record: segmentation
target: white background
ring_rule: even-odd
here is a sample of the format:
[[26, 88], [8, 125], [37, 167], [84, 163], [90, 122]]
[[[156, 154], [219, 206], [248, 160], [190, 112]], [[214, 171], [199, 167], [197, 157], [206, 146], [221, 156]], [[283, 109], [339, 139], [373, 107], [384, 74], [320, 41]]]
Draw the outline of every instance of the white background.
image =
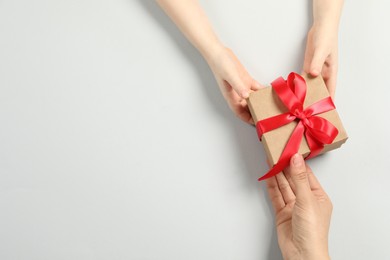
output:
[[[236, 119], [221, 96], [214, 79], [205, 62], [153, 1], [119, 0], [71, 0], [63, 1], [41, 0], [0, 0], [0, 259], [132, 259], [180, 260], [185, 259], [281, 259], [274, 227], [273, 214], [263, 183], [257, 182], [257, 178], [267, 170], [264, 153], [254, 128]], [[346, 0], [340, 28], [340, 64], [336, 104], [350, 138], [342, 148], [309, 162], [335, 205], [330, 234], [330, 252], [333, 259], [389, 259], [390, 219], [389, 123], [390, 88], [389, 83], [390, 37], [388, 31], [390, 1]], [[310, 0], [290, 1], [248, 1], [202, 0], [202, 4], [221, 40], [233, 50], [254, 77], [265, 84], [292, 71], [301, 71], [306, 33], [311, 23], [311, 4]]]

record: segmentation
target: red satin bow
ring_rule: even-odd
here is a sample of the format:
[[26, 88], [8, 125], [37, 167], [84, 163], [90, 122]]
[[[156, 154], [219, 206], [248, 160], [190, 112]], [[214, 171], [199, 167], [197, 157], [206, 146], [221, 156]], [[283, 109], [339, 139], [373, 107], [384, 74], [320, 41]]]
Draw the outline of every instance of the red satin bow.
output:
[[291, 135], [282, 153], [278, 162], [263, 176], [258, 180], [260, 181], [272, 177], [280, 172], [289, 165], [290, 158], [298, 152], [304, 133], [311, 152], [305, 159], [314, 157], [320, 153], [325, 144], [331, 144], [338, 134], [338, 130], [335, 126], [325, 119], [315, 115], [335, 109], [335, 105], [330, 97], [325, 98], [311, 105], [304, 109], [303, 106], [306, 94], [306, 82], [301, 76], [295, 73], [290, 73], [286, 81], [281, 77], [275, 80], [271, 85], [280, 99], [289, 111], [285, 113], [262, 120], [258, 121], [256, 125], [257, 131], [260, 138], [265, 133], [273, 130], [291, 122], [297, 119], [298, 123]]

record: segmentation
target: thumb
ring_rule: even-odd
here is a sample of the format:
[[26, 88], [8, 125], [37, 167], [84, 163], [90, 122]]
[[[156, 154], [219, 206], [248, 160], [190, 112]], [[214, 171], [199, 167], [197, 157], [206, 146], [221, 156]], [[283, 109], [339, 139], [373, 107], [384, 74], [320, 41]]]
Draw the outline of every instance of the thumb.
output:
[[260, 88], [264, 88], [263, 87], [259, 82], [254, 79], [252, 81], [251, 89], [256, 91], [257, 90], [262, 89]]
[[308, 194], [310, 194], [311, 190], [309, 181], [306, 166], [303, 158], [301, 154], [296, 154], [291, 158], [290, 163], [290, 173], [293, 184], [294, 183], [297, 199], [301, 198], [305, 198], [309, 197]]
[[318, 50], [314, 52], [312, 59], [310, 63], [309, 71], [309, 74], [315, 77], [319, 75], [320, 75], [323, 66], [325, 62], [326, 56], [324, 53], [324, 52]]
[[227, 80], [228, 82], [234, 90], [240, 97], [245, 99], [249, 97], [249, 92], [250, 86], [247, 86], [238, 75], [230, 75], [230, 76]]

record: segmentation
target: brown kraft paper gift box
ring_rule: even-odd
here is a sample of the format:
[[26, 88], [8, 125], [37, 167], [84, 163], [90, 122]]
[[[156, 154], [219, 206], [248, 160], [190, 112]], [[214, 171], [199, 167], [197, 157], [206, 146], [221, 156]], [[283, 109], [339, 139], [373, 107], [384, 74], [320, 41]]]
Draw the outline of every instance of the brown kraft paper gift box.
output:
[[[280, 114], [287, 112], [288, 110], [281, 101], [271, 86], [270, 86], [251, 93], [247, 101], [252, 117], [255, 122]], [[290, 137], [290, 136], [297, 124], [297, 120], [269, 132], [264, 133], [262, 137], [262, 142], [269, 162], [272, 166], [277, 163]], [[307, 75], [301, 75], [305, 80], [307, 85], [306, 96], [304, 103], [304, 108], [330, 95], [322, 77], [320, 76], [314, 78]], [[344, 143], [345, 143], [348, 137], [336, 109], [316, 115], [326, 119], [332, 123], [338, 130], [338, 134], [332, 143], [324, 146], [324, 148], [321, 152], [321, 154], [340, 147]], [[305, 157], [311, 152], [304, 136], [298, 152]]]

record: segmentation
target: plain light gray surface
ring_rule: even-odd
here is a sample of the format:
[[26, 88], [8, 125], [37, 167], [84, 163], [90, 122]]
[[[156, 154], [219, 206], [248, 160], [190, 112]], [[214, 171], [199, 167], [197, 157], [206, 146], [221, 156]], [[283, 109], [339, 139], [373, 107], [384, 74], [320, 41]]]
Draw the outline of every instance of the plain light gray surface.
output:
[[[211, 259], [281, 259], [274, 229], [273, 216], [263, 183], [257, 183], [257, 177], [266, 171], [264, 152], [253, 128], [237, 120], [227, 107], [205, 62], [153, 1], [117, 0], [110, 1], [86, 0], [50, 1], [0, 0], [0, 259], [135, 259]], [[346, 1], [340, 29], [340, 65], [336, 104], [350, 137], [342, 148], [308, 162], [333, 200], [334, 210], [330, 234], [330, 252], [333, 259], [390, 259], [388, 248], [390, 238], [389, 181], [389, 104], [390, 38], [388, 32], [390, 2], [386, 0], [366, 1]], [[222, 41], [233, 49], [252, 75], [262, 83], [268, 83], [278, 76], [301, 70], [306, 33], [310, 25], [311, 1], [202, 1], [203, 5]]]

